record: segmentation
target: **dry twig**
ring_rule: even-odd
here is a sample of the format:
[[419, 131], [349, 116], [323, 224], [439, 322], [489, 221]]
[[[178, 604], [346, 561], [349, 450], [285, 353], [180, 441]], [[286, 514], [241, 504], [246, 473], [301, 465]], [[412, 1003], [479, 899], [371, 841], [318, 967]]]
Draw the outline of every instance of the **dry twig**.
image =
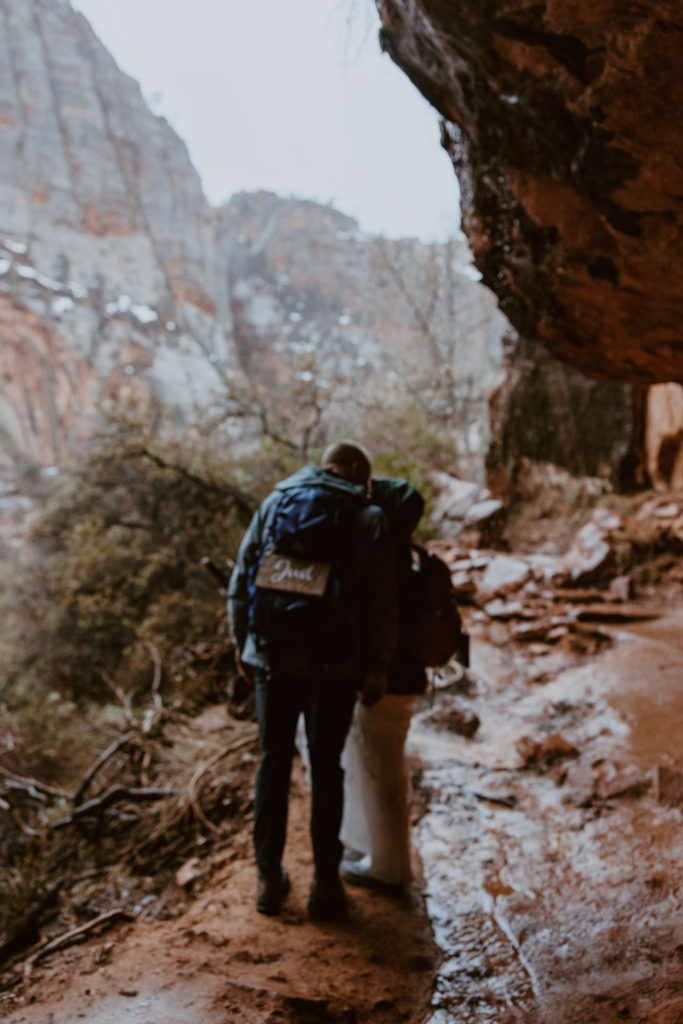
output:
[[132, 694], [124, 692], [105, 670], [100, 669], [99, 672], [101, 678], [120, 701], [124, 714], [128, 726], [137, 730], [139, 727], [132, 708]]
[[51, 786], [47, 784], [31, 778], [26, 778], [19, 776], [5, 768], [0, 768], [0, 775], [5, 778], [7, 787], [10, 789], [20, 790], [25, 792], [34, 799], [43, 802], [43, 797], [48, 796], [70, 800], [70, 794], [60, 788]]
[[205, 772], [230, 752], [232, 748], [226, 748], [204, 763], [200, 764], [193, 774], [188, 787], [188, 795], [190, 804], [197, 818], [211, 831], [218, 835], [223, 834], [223, 830], [220, 826], [216, 826], [207, 818], [202, 809], [198, 798], [197, 787], [200, 779]]
[[154, 675], [151, 690], [154, 705], [156, 709], [161, 709], [162, 703], [159, 691], [162, 679], [162, 662], [158, 650], [154, 644], [148, 640], [144, 640], [144, 645], [150, 653], [154, 663]]
[[78, 788], [71, 799], [75, 807], [80, 804], [85, 792], [95, 776], [108, 761], [123, 747], [135, 737], [136, 733], [132, 730], [127, 732], [111, 743], [98, 757], [85, 774]]
[[29, 973], [33, 964], [55, 950], [71, 943], [101, 925], [110, 925], [119, 920], [135, 921], [135, 915], [123, 908], [114, 908], [85, 923], [62, 934], [51, 940], [37, 950], [26, 962], [24, 966], [25, 973]]
[[59, 819], [50, 825], [52, 832], [67, 827], [78, 820], [94, 813], [98, 813], [115, 803], [124, 800], [136, 802], [144, 802], [162, 799], [177, 794], [178, 790], [159, 787], [129, 788], [121, 785], [113, 785], [98, 796], [75, 808], [72, 814]]

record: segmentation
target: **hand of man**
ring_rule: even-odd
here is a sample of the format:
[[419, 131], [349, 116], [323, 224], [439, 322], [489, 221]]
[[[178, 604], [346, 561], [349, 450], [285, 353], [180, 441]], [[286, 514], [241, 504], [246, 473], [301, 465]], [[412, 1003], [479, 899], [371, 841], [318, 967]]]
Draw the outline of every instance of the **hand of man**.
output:
[[386, 693], [387, 685], [387, 673], [382, 671], [374, 671], [366, 672], [360, 698], [362, 706], [370, 707], [377, 703]]
[[254, 679], [254, 667], [248, 663], [243, 662], [239, 650], [235, 648], [235, 664], [239, 674], [249, 685], [253, 685]]

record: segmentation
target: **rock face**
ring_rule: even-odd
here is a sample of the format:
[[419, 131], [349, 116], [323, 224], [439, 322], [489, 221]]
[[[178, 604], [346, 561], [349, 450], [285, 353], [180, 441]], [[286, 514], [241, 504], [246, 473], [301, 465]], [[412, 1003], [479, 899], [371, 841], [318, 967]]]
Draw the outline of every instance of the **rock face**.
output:
[[[184, 145], [166, 122], [150, 113], [135, 82], [122, 74], [83, 18], [65, 0], [0, 0], [0, 426], [0, 446], [14, 465], [26, 460], [48, 465], [64, 463], [90, 433], [102, 409], [131, 409], [212, 430], [238, 444], [265, 431], [301, 445], [322, 443], [331, 432], [362, 428], [391, 408], [418, 408], [429, 429], [455, 440], [459, 475], [482, 481], [484, 453], [490, 440], [489, 395], [498, 381], [506, 322], [491, 292], [466, 275], [471, 256], [462, 238], [441, 246], [374, 238], [359, 231], [357, 223], [328, 206], [261, 193], [237, 195], [219, 211], [209, 207]], [[495, 454], [503, 467], [502, 484], [513, 478], [519, 456], [556, 462], [573, 472], [611, 476], [628, 451], [633, 426], [631, 393], [625, 385], [587, 383], [521, 338], [510, 357], [506, 381], [496, 390]], [[596, 428], [586, 445], [586, 425]]]
[[508, 494], [516, 488], [516, 478], [525, 459], [561, 467], [574, 476], [600, 478], [618, 487], [629, 487], [638, 483], [637, 475], [642, 469], [645, 454], [638, 449], [638, 439], [643, 426], [643, 411], [638, 403], [638, 393], [632, 386], [619, 381], [607, 382], [592, 379], [549, 355], [541, 344], [518, 338], [507, 341], [502, 380], [491, 396], [492, 443], [487, 456], [489, 483], [496, 493]]
[[461, 469], [481, 476], [482, 456], [489, 440], [487, 402], [501, 365], [501, 337], [507, 325], [490, 292], [461, 272], [469, 257], [463, 241], [427, 246], [412, 239], [391, 240], [364, 235], [355, 222], [332, 208], [305, 201], [283, 200], [270, 193], [237, 194], [217, 215], [220, 262], [227, 268], [230, 317], [237, 351], [254, 394], [269, 397], [272, 421], [285, 416], [291, 434], [293, 410], [299, 410], [298, 434], [312, 426], [315, 439], [320, 415], [328, 429], [348, 431], [349, 422], [366, 423], [374, 408], [407, 408], [412, 402], [423, 410], [428, 422], [456, 439]]
[[683, 380], [683, 231], [683, 136], [679, 126], [683, 103], [683, 40], [679, 5], [662, 2], [639, 4], [607, 0], [459, 0], [376, 0], [383, 24], [382, 44], [443, 117], [443, 141], [461, 181], [465, 230], [485, 282], [498, 295], [502, 309], [524, 338], [543, 342], [557, 357], [595, 376], [645, 383]]
[[134, 81], [121, 73], [84, 18], [62, 0], [0, 0], [0, 269], [3, 393], [0, 402], [0, 426], [5, 448], [44, 463], [61, 462], [91, 428], [94, 411], [108, 401], [149, 404], [156, 397], [185, 415], [202, 409], [207, 391], [221, 382], [216, 365], [235, 363], [227, 318], [216, 311], [228, 309], [223, 278], [214, 262], [213, 225], [199, 180], [182, 143], [164, 120], [151, 116]]
[[83, 18], [64, 0], [0, 0], [0, 373], [0, 446], [16, 462], [26, 458], [46, 465], [62, 463], [79, 446], [103, 407], [157, 409], [165, 416], [209, 430], [218, 424], [232, 439], [253, 436], [264, 428], [316, 440], [335, 423], [358, 419], [359, 399], [369, 407], [410, 398], [417, 390], [428, 414], [468, 441], [480, 465], [489, 427], [485, 399], [500, 365], [500, 338], [507, 324], [490, 292], [461, 273], [472, 260], [463, 239], [446, 246], [424, 246], [414, 240], [387, 242], [362, 234], [354, 221], [327, 207], [260, 194], [238, 196], [220, 211], [209, 207], [184, 145], [165, 120], [151, 115], [135, 82], [121, 72]]
[[683, 389], [679, 384], [670, 383], [652, 386], [647, 397], [648, 420], [650, 427], [646, 441], [646, 457], [648, 473], [653, 485], [660, 489], [670, 488], [679, 490], [683, 488]]

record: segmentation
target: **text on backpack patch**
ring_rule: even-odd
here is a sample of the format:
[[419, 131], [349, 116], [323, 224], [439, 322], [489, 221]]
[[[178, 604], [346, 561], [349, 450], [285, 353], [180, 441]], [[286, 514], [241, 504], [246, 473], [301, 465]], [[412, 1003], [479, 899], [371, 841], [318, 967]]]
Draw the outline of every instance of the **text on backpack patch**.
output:
[[264, 555], [254, 583], [258, 588], [278, 590], [315, 596], [323, 596], [331, 571], [331, 562], [320, 562], [271, 552]]

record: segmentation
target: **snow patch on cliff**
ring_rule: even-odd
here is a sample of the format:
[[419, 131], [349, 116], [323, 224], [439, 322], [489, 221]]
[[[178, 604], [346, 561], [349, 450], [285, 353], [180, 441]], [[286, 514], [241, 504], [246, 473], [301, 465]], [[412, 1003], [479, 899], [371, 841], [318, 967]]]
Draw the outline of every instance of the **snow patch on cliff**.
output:
[[158, 315], [151, 307], [141, 304], [136, 304], [128, 294], [122, 294], [116, 299], [106, 304], [104, 312], [105, 317], [110, 318], [115, 316], [129, 313], [142, 323], [150, 323], [158, 320]]

